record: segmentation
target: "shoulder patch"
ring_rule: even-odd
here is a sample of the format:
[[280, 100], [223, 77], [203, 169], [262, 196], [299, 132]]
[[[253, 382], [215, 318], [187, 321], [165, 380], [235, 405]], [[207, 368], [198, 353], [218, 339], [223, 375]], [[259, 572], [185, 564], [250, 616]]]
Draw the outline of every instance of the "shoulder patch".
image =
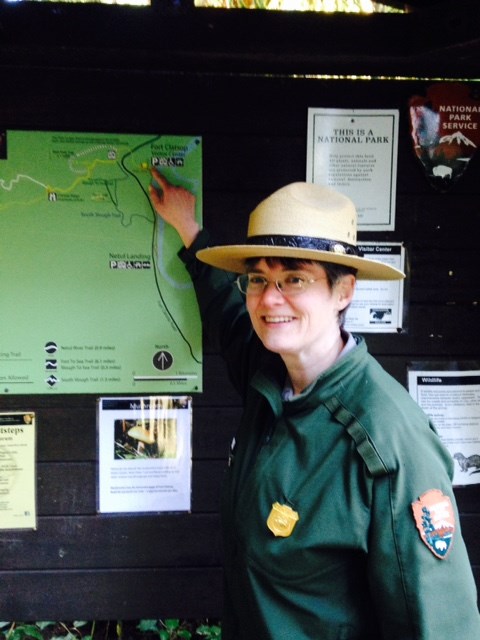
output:
[[450, 498], [437, 489], [431, 489], [420, 496], [418, 500], [412, 503], [412, 508], [416, 526], [420, 534], [421, 539], [433, 554], [440, 559], [446, 558], [452, 546], [455, 527], [455, 519], [454, 510]]

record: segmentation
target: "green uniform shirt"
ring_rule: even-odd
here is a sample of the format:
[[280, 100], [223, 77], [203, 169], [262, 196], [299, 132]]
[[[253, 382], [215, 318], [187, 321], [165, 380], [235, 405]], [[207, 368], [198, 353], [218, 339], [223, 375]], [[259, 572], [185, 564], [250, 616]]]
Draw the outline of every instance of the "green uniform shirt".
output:
[[231, 284], [232, 277], [194, 261], [191, 255], [206, 241], [204, 232], [184, 257], [193, 279], [206, 329], [218, 339], [233, 382], [243, 397], [245, 410], [232, 453], [225, 486], [222, 513], [225, 543], [225, 610], [222, 633], [225, 640], [447, 640], [480, 640], [480, 623], [473, 577], [461, 534], [451, 483], [453, 464], [428, 419], [402, 386], [389, 376], [368, 353], [363, 339], [301, 394], [286, 402], [281, 397], [287, 371], [279, 357], [266, 351], [253, 333], [243, 300]]

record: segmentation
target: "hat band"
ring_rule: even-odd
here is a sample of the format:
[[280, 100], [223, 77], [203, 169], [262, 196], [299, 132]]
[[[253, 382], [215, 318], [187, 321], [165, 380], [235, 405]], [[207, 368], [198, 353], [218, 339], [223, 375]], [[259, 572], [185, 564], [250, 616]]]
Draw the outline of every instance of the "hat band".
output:
[[336, 254], [349, 255], [353, 255], [363, 257], [363, 253], [354, 245], [338, 241], [320, 238], [304, 236], [261, 235], [247, 238], [247, 244], [284, 247], [292, 247], [296, 248], [314, 250], [331, 252]]

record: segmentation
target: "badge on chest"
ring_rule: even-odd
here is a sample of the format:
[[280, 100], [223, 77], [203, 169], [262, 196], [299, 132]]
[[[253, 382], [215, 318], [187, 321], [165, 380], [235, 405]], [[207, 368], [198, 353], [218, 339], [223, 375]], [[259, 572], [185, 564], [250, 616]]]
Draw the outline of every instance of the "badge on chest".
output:
[[292, 533], [299, 518], [299, 514], [288, 505], [283, 505], [277, 502], [272, 505], [272, 509], [267, 520], [267, 525], [270, 531], [277, 537], [289, 537]]

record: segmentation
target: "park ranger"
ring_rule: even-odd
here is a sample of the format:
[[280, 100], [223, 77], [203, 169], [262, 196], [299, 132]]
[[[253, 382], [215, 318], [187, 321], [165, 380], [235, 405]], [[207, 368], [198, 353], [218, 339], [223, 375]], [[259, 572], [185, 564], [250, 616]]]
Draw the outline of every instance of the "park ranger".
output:
[[347, 333], [342, 325], [358, 279], [383, 280], [403, 278], [403, 273], [388, 265], [363, 258], [356, 245], [356, 208], [348, 198], [326, 187], [305, 183], [289, 184], [262, 201], [250, 215], [247, 242], [231, 246], [210, 246], [209, 234], [195, 222], [195, 195], [171, 184], [154, 169], [150, 195], [157, 213], [177, 230], [185, 246], [180, 253], [194, 283], [205, 329], [217, 339], [232, 381], [244, 400], [244, 413], [231, 451], [222, 508], [225, 549], [225, 601], [223, 640], [480, 640], [480, 625], [475, 586], [463, 539], [451, 483], [453, 463], [429, 420], [406, 391], [369, 354], [363, 338]]

